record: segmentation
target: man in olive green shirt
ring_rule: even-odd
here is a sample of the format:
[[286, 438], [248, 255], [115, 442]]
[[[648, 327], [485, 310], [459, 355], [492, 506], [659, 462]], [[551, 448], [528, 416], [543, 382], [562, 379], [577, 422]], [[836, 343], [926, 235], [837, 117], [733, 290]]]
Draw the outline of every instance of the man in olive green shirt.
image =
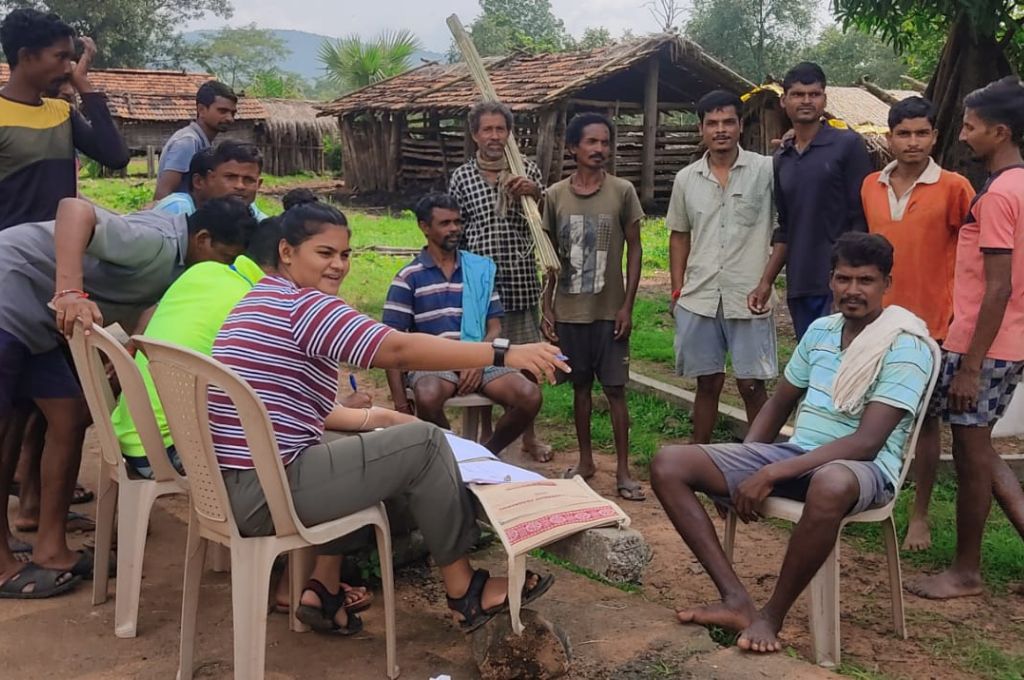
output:
[[671, 311], [676, 321], [676, 370], [679, 375], [697, 380], [697, 393], [694, 405], [692, 443], [709, 444], [717, 417], [719, 397], [724, 384], [727, 353], [731, 358], [737, 386], [746, 407], [748, 422], [752, 422], [767, 398], [764, 381], [777, 376], [776, 336], [771, 306], [757, 314], [748, 305], [748, 294], [756, 287], [768, 259], [773, 223], [773, 158], [746, 151], [739, 146], [742, 102], [736, 94], [718, 89], [704, 96], [696, 105], [706, 154], [677, 173], [665, 222], [670, 232]]
[[[544, 292], [542, 331], [548, 339], [560, 346], [573, 372], [559, 376], [573, 383], [575, 424], [581, 457], [577, 467], [566, 472], [588, 478], [595, 474], [590, 433], [592, 384], [596, 375], [608, 400], [617, 457], [617, 491], [623, 499], [641, 501], [647, 499], [639, 484], [631, 477], [628, 465], [629, 443], [629, 418], [624, 387], [629, 376], [629, 338], [632, 326], [632, 312], [639, 283], [642, 258], [640, 223], [644, 213], [632, 183], [611, 175], [604, 170], [614, 130], [611, 121], [595, 112], [576, 115], [566, 128], [566, 143], [576, 158], [577, 170], [572, 176], [550, 187], [546, 194], [544, 214], [545, 227], [562, 263], [557, 282], [549, 277]], [[627, 261], [626, 282], [623, 281], [622, 263], [624, 249]]]

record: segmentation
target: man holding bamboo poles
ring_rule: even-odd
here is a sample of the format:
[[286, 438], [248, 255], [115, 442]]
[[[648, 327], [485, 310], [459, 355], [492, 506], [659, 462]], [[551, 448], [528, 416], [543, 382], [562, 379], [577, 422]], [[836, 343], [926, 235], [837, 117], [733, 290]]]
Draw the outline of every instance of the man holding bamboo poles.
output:
[[[449, 192], [458, 201], [464, 223], [463, 235], [458, 248], [492, 259], [497, 267], [495, 287], [505, 309], [502, 325], [503, 334], [513, 344], [527, 344], [541, 341], [538, 317], [540, 288], [534, 251], [535, 246], [527, 219], [521, 207], [521, 197], [532, 196], [539, 202], [543, 199], [542, 177], [538, 166], [530, 160], [525, 162], [526, 176], [514, 176], [509, 167], [505, 152], [513, 126], [513, 114], [503, 103], [483, 100], [469, 112], [469, 125], [477, 150], [476, 155], [456, 170], [451, 177]], [[538, 440], [532, 420], [522, 436], [523, 451], [540, 463], [551, 460], [551, 448]]]

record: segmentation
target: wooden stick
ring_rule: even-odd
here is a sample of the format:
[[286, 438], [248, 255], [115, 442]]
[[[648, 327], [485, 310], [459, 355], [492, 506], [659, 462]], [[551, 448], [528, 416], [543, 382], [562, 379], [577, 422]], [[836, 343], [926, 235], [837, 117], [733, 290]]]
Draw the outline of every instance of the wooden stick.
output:
[[[452, 14], [447, 20], [449, 28], [478, 89], [486, 101], [499, 101], [496, 92], [473, 42], [456, 15]], [[544, 229], [537, 202], [533, 197], [523, 196], [521, 202], [535, 245], [535, 253], [541, 269], [552, 274], [557, 273], [560, 268], [559, 259]], [[505, 151], [510, 170], [514, 175], [526, 176], [525, 164], [514, 135], [510, 132]]]

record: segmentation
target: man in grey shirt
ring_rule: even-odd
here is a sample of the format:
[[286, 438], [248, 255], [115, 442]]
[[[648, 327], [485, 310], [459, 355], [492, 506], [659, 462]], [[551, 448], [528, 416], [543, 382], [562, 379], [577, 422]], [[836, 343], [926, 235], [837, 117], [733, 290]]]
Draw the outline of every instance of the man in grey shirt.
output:
[[159, 201], [169, 194], [176, 192], [188, 192], [191, 180], [188, 170], [193, 156], [198, 152], [210, 146], [218, 134], [227, 131], [233, 123], [236, 115], [238, 98], [231, 88], [223, 83], [211, 80], [200, 86], [196, 94], [197, 116], [189, 125], [176, 131], [168, 140], [161, 151], [154, 200]]
[[[63, 350], [61, 334], [69, 335], [78, 319], [86, 325], [115, 322], [132, 327], [142, 312], [156, 303], [172, 282], [188, 265], [209, 259], [229, 264], [242, 252], [256, 223], [247, 205], [238, 198], [216, 199], [189, 217], [146, 211], [124, 216], [113, 214], [82, 200], [69, 198], [61, 201], [56, 221], [21, 224], [0, 232], [0, 392], [0, 441], [15, 439], [20, 427], [14, 416], [23, 402], [33, 401], [47, 420], [47, 436], [42, 458], [41, 506], [38, 538], [33, 551], [33, 561], [27, 564], [15, 560], [5, 541], [0, 543], [0, 595], [10, 598], [51, 596], [69, 590], [81, 578], [91, 576], [92, 555], [68, 549], [64, 524], [80, 462], [82, 442], [89, 418], [80, 388]], [[12, 469], [17, 457], [17, 445], [0, 449], [0, 504], [6, 508]], [[1, 513], [0, 536], [8, 533], [7, 514]]]
[[697, 104], [701, 135], [708, 152], [676, 175], [665, 223], [670, 231], [671, 310], [676, 322], [676, 365], [679, 375], [697, 380], [697, 393], [694, 407], [692, 443], [710, 444], [724, 382], [727, 353], [731, 358], [736, 381], [751, 424], [767, 398], [764, 381], [777, 376], [776, 334], [771, 306], [759, 314], [748, 309], [747, 298], [767, 264], [773, 225], [773, 159], [740, 148], [742, 102], [736, 94], [718, 89], [702, 97]]

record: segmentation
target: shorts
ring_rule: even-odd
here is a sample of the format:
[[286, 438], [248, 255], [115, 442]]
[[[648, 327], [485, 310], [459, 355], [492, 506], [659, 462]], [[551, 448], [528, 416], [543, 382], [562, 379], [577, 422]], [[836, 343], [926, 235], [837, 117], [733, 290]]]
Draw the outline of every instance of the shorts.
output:
[[40, 354], [34, 354], [13, 334], [0, 329], [0, 418], [7, 416], [17, 403], [41, 399], [64, 398], [80, 398], [82, 394], [79, 383], [63, 349], [59, 347]]
[[[699, 446], [722, 473], [726, 481], [730, 499], [714, 498], [718, 502], [729, 506], [737, 488], [741, 483], [767, 465], [791, 459], [805, 453], [800, 447], [787, 443], [778, 444], [760, 443], [707, 444]], [[836, 460], [814, 469], [798, 477], [776, 485], [771, 495], [804, 502], [811, 479], [816, 472], [830, 465], [841, 465], [849, 469], [856, 476], [859, 487], [859, 497], [847, 515], [857, 514], [871, 508], [880, 507], [891, 502], [895, 494], [893, 486], [876, 463], [868, 461]]]
[[[458, 373], [454, 371], [415, 371], [409, 373], [407, 377], [407, 387], [413, 387], [418, 380], [425, 377], [436, 377], [440, 379], [457, 385], [459, 381]], [[519, 373], [516, 369], [505, 367], [488, 366], [484, 369], [480, 387], [481, 389], [491, 382], [508, 374]]]
[[570, 382], [575, 385], [587, 385], [592, 384], [595, 375], [601, 386], [612, 387], [624, 386], [629, 378], [629, 339], [614, 340], [614, 321], [600, 320], [589, 323], [578, 323], [556, 322], [556, 332], [559, 338], [558, 345], [571, 369], [569, 374], [558, 372], [558, 382]]
[[1024, 361], [1017, 362], [987, 358], [983, 360], [980, 376], [980, 391], [976, 410], [966, 413], [951, 413], [948, 407], [948, 394], [951, 382], [962, 361], [963, 355], [955, 352], [943, 351], [941, 369], [928, 410], [929, 417], [939, 417], [952, 425], [971, 427], [989, 427], [1002, 417], [1012, 398], [1016, 387], [1021, 381], [1024, 370]]
[[542, 342], [539, 323], [539, 313], [537, 307], [524, 310], [507, 311], [501, 321], [502, 327], [502, 337], [507, 338], [511, 344], [528, 344]]
[[733, 374], [738, 379], [768, 380], [778, 376], [776, 335], [773, 315], [768, 315], [756, 318], [726, 319], [720, 302], [717, 315], [713, 317], [702, 316], [677, 305], [674, 311], [676, 331], [675, 341], [676, 371], [678, 375], [689, 378], [718, 374], [725, 371], [727, 354], [731, 355]]

